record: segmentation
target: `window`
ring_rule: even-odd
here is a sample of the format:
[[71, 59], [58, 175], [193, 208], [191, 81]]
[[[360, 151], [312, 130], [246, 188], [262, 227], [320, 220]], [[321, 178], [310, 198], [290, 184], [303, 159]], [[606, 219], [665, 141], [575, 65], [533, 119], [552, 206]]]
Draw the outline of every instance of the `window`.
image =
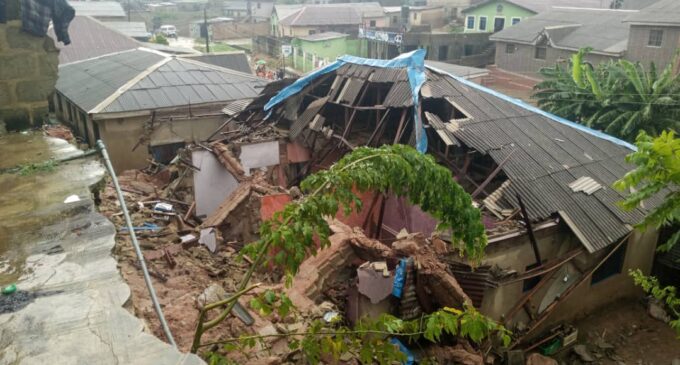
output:
[[514, 44], [506, 44], [506, 54], [511, 54], [515, 53], [516, 47]]
[[468, 16], [466, 22], [466, 28], [469, 29], [475, 29], [475, 17], [473, 16]]
[[497, 13], [502, 13], [504, 9], [503, 6], [504, 5], [499, 4], [496, 8]]
[[415, 11], [413, 14], [413, 19], [414, 21], [417, 20], [417, 14]]
[[313, 35], [316, 34], [316, 30], [309, 30], [308, 33], [309, 35]]
[[439, 46], [438, 53], [438, 60], [443, 61], [447, 60], [448, 58], [448, 46], [446, 45], [442, 45], [444, 46]]
[[374, 20], [370, 20], [370, 27], [376, 27], [376, 21]]
[[257, 9], [261, 9], [261, 3], [258, 2], [257, 5]]
[[485, 16], [480, 16], [479, 21], [479, 30], [481, 31], [485, 31], [487, 28], [487, 17]]
[[515, 25], [519, 23], [521, 20], [522, 19], [518, 17], [515, 17], [511, 18], [511, 25]]
[[398, 16], [392, 16], [392, 24], [396, 24], [400, 21], [399, 20]]
[[627, 243], [622, 244], [598, 269], [593, 272], [591, 280], [591, 285], [602, 281], [608, 278], [617, 274], [621, 273], [627, 247]]
[[663, 30], [650, 30], [648, 42], [648, 46], [655, 47], [661, 47], [663, 39]]
[[536, 47], [535, 50], [535, 59], [539, 59], [544, 60], [546, 59], [547, 51], [546, 47]]
[[464, 47], [464, 56], [470, 56], [474, 54], [474, 45], [470, 44], [465, 44]]

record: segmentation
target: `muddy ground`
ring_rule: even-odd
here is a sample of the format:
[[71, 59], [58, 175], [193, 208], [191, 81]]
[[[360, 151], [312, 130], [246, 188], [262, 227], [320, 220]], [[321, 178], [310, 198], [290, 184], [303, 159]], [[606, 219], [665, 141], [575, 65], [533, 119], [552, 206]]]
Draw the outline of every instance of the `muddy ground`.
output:
[[[632, 301], [628, 300], [614, 303], [591, 314], [574, 324], [579, 330], [579, 343], [586, 344], [589, 351], [598, 363], [605, 365], [672, 365], [674, 359], [680, 363], [680, 341], [673, 330], [666, 324], [648, 315], [644, 304], [640, 301]], [[586, 363], [572, 355], [567, 358], [574, 362]], [[612, 345], [613, 349], [607, 349], [608, 345]]]

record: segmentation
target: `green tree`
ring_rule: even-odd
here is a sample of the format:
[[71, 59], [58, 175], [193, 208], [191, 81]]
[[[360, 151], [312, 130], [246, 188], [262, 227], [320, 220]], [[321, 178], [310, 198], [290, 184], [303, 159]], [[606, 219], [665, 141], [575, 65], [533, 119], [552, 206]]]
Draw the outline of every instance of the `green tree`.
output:
[[[625, 209], [633, 209], [648, 199], [659, 194], [663, 195], [663, 201], [656, 207], [651, 210], [642, 222], [638, 224], [638, 228], [644, 229], [651, 226], [658, 229], [664, 227], [677, 227], [680, 223], [680, 166], [680, 139], [676, 137], [674, 132], [663, 131], [659, 137], [653, 138], [643, 132], [638, 135], [636, 143], [638, 150], [627, 156], [627, 161], [636, 165], [636, 169], [628, 173], [620, 180], [615, 183], [615, 189], [632, 191], [621, 204]], [[676, 331], [680, 338], [680, 301], [674, 287], [662, 287], [656, 278], [644, 276], [641, 271], [635, 270], [630, 273], [638, 285], [664, 303], [675, 318], [670, 324]], [[680, 229], [672, 234], [669, 240], [659, 246], [658, 251], [668, 251], [680, 241]]]
[[[451, 231], [452, 245], [473, 262], [481, 260], [487, 243], [487, 239], [479, 210], [473, 206], [470, 196], [454, 181], [449, 170], [437, 164], [431, 156], [425, 155], [408, 146], [391, 145], [378, 148], [361, 147], [346, 155], [329, 169], [309, 176], [301, 183], [301, 188], [306, 194], [305, 198], [291, 203], [260, 226], [260, 239], [244, 248], [243, 253], [255, 258], [239, 287], [240, 291], [224, 301], [207, 305], [200, 312], [192, 352], [205, 345], [200, 343], [202, 334], [225, 319], [239, 296], [255, 287], [248, 284], [255, 269], [264, 265], [279, 267], [286, 273], [286, 284], [289, 285], [305, 258], [328, 246], [330, 230], [325, 217], [334, 216], [339, 209], [348, 213], [363, 206], [355, 191], [389, 192], [405, 197], [440, 221], [438, 229]], [[358, 354], [362, 362], [369, 363], [375, 358], [384, 363], [399, 359], [401, 354], [389, 341], [391, 336], [403, 336], [409, 339], [423, 338], [437, 343], [442, 333], [467, 337], [475, 343], [494, 336], [507, 345], [510, 339], [508, 331], [502, 326], [482, 315], [469, 305], [461, 310], [447, 308], [434, 312], [418, 321], [402, 321], [390, 316], [383, 316], [378, 322], [366, 322], [355, 328], [333, 325], [329, 328], [320, 322], [313, 324], [309, 331], [284, 335], [304, 337], [291, 343], [292, 350], [300, 348], [309, 362], [318, 363], [320, 352], [339, 356], [348, 351]], [[265, 315], [275, 311], [282, 317], [290, 313], [292, 304], [283, 294], [266, 293], [250, 303], [252, 307]], [[244, 336], [237, 339], [226, 339], [227, 349], [252, 348], [265, 336]], [[207, 310], [225, 307], [216, 319], [205, 321]]]
[[149, 41], [149, 42], [159, 44], [165, 45], [169, 45], [169, 43], [166, 37], [161, 34], [155, 34]]
[[544, 80], [536, 85], [533, 97], [537, 100], [538, 106], [544, 110], [632, 142], [641, 130], [656, 137], [662, 131], [667, 129], [676, 130], [680, 127], [680, 76], [673, 74], [672, 63], [659, 74], [652, 63], [647, 71], [641, 64], [623, 60], [605, 62], [594, 66], [584, 61], [584, 57], [591, 49], [586, 48], [573, 55], [569, 62], [540, 70]]

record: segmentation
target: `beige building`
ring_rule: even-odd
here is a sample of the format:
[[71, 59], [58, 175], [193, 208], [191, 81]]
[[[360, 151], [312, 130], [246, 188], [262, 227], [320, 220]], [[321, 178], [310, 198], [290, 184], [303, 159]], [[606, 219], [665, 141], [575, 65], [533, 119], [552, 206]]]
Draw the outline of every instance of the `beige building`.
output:
[[351, 34], [357, 34], [359, 27], [384, 27], [389, 25], [388, 19], [382, 7], [376, 1], [367, 3], [345, 3], [302, 5], [291, 5], [275, 6], [271, 23], [273, 35], [288, 37], [301, 37], [326, 32], [335, 32]]
[[175, 57], [155, 51], [141, 48], [60, 66], [54, 102], [58, 118], [71, 126], [82, 139], [92, 147], [97, 139], [103, 140], [107, 146], [114, 166], [118, 171], [145, 167], [151, 157], [166, 164], [185, 143], [205, 140], [225, 121], [221, 110], [227, 102], [254, 97], [267, 82], [252, 75], [200, 62], [190, 58]]

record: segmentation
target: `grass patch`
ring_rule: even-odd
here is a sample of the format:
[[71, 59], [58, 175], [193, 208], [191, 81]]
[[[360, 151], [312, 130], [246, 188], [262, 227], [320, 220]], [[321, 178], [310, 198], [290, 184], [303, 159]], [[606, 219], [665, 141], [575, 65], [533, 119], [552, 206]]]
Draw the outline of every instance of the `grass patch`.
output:
[[39, 173], [51, 172], [55, 170], [58, 164], [58, 162], [54, 160], [48, 160], [43, 162], [31, 163], [18, 166], [18, 171], [19, 175], [24, 176], [32, 175]]
[[[210, 42], [210, 53], [221, 52], [225, 52], [242, 51], [227, 44], [215, 42]], [[196, 40], [195, 44], [194, 49], [201, 52], [206, 52], [205, 41], [203, 39], [201, 44], [200, 40]]]

